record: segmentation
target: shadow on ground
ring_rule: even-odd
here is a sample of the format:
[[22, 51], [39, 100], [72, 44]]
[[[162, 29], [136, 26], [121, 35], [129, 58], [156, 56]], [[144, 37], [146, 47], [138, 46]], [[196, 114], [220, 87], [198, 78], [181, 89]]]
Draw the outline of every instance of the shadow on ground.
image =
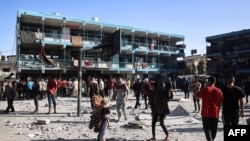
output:
[[[61, 138], [63, 139], [59, 138], [58, 139], [50, 140], [40, 140], [42, 139], [34, 140], [30, 140], [33, 141], [61, 141], [59, 140], [68, 141], [98, 141], [95, 139], [65, 139]], [[141, 140], [129, 140], [121, 138], [117, 139], [106, 139], [106, 141], [145, 141], [143, 139]]]
[[[180, 132], [184, 133], [185, 132], [189, 133], [192, 132], [199, 132], [203, 133], [204, 132], [202, 127], [192, 128], [193, 127], [189, 128], [177, 128], [171, 129], [168, 131]], [[216, 130], [219, 132], [223, 131], [223, 128], [220, 128], [220, 127]]]

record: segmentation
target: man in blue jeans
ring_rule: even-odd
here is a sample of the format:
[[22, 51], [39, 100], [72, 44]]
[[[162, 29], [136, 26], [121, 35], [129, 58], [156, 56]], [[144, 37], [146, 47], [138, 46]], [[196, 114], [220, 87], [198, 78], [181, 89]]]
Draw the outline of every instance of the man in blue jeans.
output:
[[110, 110], [108, 106], [108, 101], [107, 99], [103, 99], [101, 102], [101, 110], [100, 108], [101, 121], [100, 130], [98, 134], [98, 141], [104, 141], [106, 140], [104, 136], [105, 136], [106, 128], [109, 127], [109, 122]]
[[185, 95], [185, 99], [189, 99], [189, 93], [190, 81], [186, 79], [188, 78], [184, 77], [183, 90]]
[[114, 94], [112, 100], [116, 99], [116, 106], [118, 117], [117, 122], [120, 121], [121, 116], [121, 112], [120, 110], [122, 110], [122, 113], [123, 111], [125, 122], [127, 119], [126, 112], [125, 108], [126, 110], [126, 102], [128, 99], [128, 88], [126, 84], [124, 83], [122, 78], [119, 78], [118, 82], [114, 87]]
[[47, 87], [48, 101], [49, 109], [48, 114], [51, 114], [51, 106], [53, 102], [54, 112], [55, 114], [56, 112], [56, 100], [55, 102], [56, 97], [57, 87], [56, 80], [55, 80], [49, 76], [48, 79]]

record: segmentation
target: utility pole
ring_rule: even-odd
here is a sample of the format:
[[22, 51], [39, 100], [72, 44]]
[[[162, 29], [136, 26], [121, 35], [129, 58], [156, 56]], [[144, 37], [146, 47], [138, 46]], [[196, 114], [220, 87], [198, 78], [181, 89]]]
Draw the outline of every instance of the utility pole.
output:
[[95, 47], [82, 48], [79, 50], [78, 57], [78, 93], [77, 108], [77, 116], [81, 116], [81, 106], [82, 92], [82, 88], [81, 90], [82, 86], [82, 60], [83, 52], [87, 51], [88, 50], [92, 50], [101, 48], [103, 46], [93, 46]]
[[78, 76], [78, 96], [77, 111], [77, 116], [81, 116], [81, 106], [82, 92], [82, 88], [81, 90], [82, 86], [82, 57], [83, 49], [82, 47], [79, 51], [78, 62], [78, 69], [79, 67]]
[[[197, 53], [197, 50], [196, 49], [192, 49], [191, 52], [192, 58], [191, 71], [191, 75], [193, 75], [193, 72], [196, 68], [195, 67], [193, 55]], [[193, 66], [194, 66], [194, 67], [193, 68]]]
[[79, 49], [78, 58], [78, 93], [77, 110], [77, 116], [81, 116], [81, 106], [82, 92], [82, 88], [81, 90], [82, 86], [82, 59], [86, 59], [81, 57], [84, 55], [82, 54], [86, 52], [85, 51], [89, 50], [93, 50], [106, 48], [112, 46], [113, 46], [114, 38], [110, 37], [105, 40], [108, 43], [103, 43], [102, 41], [102, 45], [101, 45], [90, 47], [85, 48], [83, 47]]

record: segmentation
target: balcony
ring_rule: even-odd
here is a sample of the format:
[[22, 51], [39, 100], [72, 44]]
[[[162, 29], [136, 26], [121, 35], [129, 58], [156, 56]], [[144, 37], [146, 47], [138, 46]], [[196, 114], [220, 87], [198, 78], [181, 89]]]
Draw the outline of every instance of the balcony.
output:
[[126, 41], [122, 41], [121, 46], [121, 52], [126, 53], [124, 54], [128, 53], [132, 53], [130, 52], [133, 51], [136, 53], [134, 54], [139, 54], [143, 55], [148, 53], [149, 54], [154, 55], [158, 55], [160, 53], [164, 54], [165, 53], [169, 54], [169, 53], [173, 54], [177, 54], [182, 52], [179, 52], [179, 48], [177, 47], [172, 46], [168, 46], [158, 45], [156, 46], [152, 44], [144, 43], [140, 43], [134, 42], [136, 43]]
[[212, 47], [207, 47], [207, 55], [212, 54], [221, 53], [221, 48], [217, 46], [210, 46]]
[[[100, 61], [102, 60], [97, 61], [90, 59], [85, 59], [83, 60], [82, 61], [82, 66], [84, 70], [93, 70], [110, 71], [114, 71], [128, 73], [135, 73], [133, 72], [142, 73], [150, 73], [150, 72], [154, 73], [159, 71], [166, 72], [176, 72], [183, 71], [184, 68], [185, 70], [185, 67], [181, 65], [169, 64], [171, 65], [153, 63], [143, 62], [117, 62], [117, 63], [109, 61]], [[46, 62], [37, 58], [32, 58], [28, 59], [22, 58], [18, 61], [18, 70], [66, 70], [71, 69], [78, 68], [79, 64], [78, 63], [78, 59], [70, 60], [71, 59], [66, 60], [62, 59], [49, 59], [48, 58], [49, 62]]]
[[20, 69], [41, 69], [43, 67], [46, 69], [53, 69], [57, 70], [62, 69], [71, 68], [72, 66], [72, 60], [56, 59], [49, 59], [50, 61], [50, 63], [44, 61], [39, 59], [25, 59], [21, 58], [18, 63], [19, 70]]
[[[106, 69], [111, 71], [128, 72], [135, 72], [133, 71], [142, 72], [155, 72], [159, 70], [159, 68], [157, 64], [155, 63], [144, 63], [138, 62], [134, 63], [130, 62], [124, 62], [114, 63], [110, 61], [100, 61], [86, 60], [82, 60], [82, 67], [85, 69]], [[78, 67], [78, 60], [73, 60], [73, 67]]]
[[81, 36], [66, 35], [62, 34], [48, 33], [42, 33], [27, 31], [21, 31], [21, 39], [22, 43], [29, 43], [40, 42], [40, 40], [43, 40], [45, 43], [50, 44], [62, 44], [77, 46], [91, 47], [96, 46], [102, 43], [100, 38], [84, 37], [84, 42]]

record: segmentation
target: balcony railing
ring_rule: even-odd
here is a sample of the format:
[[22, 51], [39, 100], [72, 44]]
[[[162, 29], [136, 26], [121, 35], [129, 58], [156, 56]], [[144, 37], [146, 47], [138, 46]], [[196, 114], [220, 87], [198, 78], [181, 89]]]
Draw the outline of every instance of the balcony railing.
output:
[[121, 48], [127, 50], [138, 50], [153, 51], [161, 51], [172, 52], [176, 52], [180, 49], [178, 47], [168, 46], [159, 45], [155, 46], [151, 44], [145, 43], [138, 43], [134, 42], [136, 43], [126, 41], [122, 41]]
[[211, 47], [207, 47], [207, 54], [220, 53], [221, 53], [221, 48], [220, 48], [217, 46], [212, 47], [211, 45]]
[[0, 61], [0, 66], [15, 66], [16, 62], [17, 61]]
[[75, 45], [73, 37], [77, 37], [76, 43], [81, 46], [84, 45], [85, 47], [89, 47], [96, 46], [100, 44], [101, 44], [101, 38], [86, 37], [82, 37], [85, 39], [83, 40], [81, 36], [66, 35], [64, 34], [50, 33], [44, 32], [46, 33], [37, 32], [25, 31], [21, 31], [21, 41], [24, 43], [32, 43], [36, 41], [37, 40], [44, 40], [45, 42], [54, 43], [62, 43], [71, 44]]
[[227, 45], [221, 46], [223, 47], [215, 46], [207, 47], [207, 54], [220, 53], [230, 53], [244, 51], [249, 51], [250, 49], [250, 44], [242, 44], [244, 45], [240, 45], [234, 46], [230, 45], [226, 46]]
[[44, 60], [36, 59], [20, 59], [18, 64], [19, 68], [41, 68], [43, 66], [46, 68], [52, 68], [57, 69], [68, 68], [72, 67], [72, 62], [73, 62], [72, 60], [56, 59], [49, 59], [48, 58], [49, 62], [45, 62]]
[[[159, 70], [164, 71], [168, 71], [168, 72], [172, 71], [176, 71], [185, 69], [185, 66], [175, 65], [172, 64], [168, 65], [154, 63], [140, 62], [117, 62], [117, 63], [109, 61], [97, 61], [85, 59], [86, 60], [82, 60], [82, 65], [83, 69], [84, 69], [107, 70], [125, 72], [158, 72]], [[36, 59], [20, 59], [18, 65], [18, 69], [36, 69], [40, 70], [41, 68], [46, 70], [49, 69], [58, 70], [67, 69], [78, 68], [79, 64], [78, 65], [78, 60], [74, 60], [54, 59], [50, 59], [49, 58], [50, 62], [46, 62], [42, 60]]]
[[[46, 33], [37, 32], [25, 31], [21, 31], [21, 38], [22, 42], [27, 42], [32, 43], [36, 40], [41, 40], [42, 38], [45, 42], [54, 43], [59, 43], [63, 44], [63, 43], [76, 45], [73, 40], [74, 36], [78, 38], [77, 45], [78, 46], [90, 47], [97, 46], [101, 44], [101, 38], [89, 37], [85, 37], [68, 35], [62, 34], [52, 33], [44, 32]], [[166, 52], [178, 53], [179, 49], [178, 47], [170, 46], [156, 45], [147, 43], [137, 42], [121, 41], [121, 47], [122, 49], [131, 50], [155, 51]]]
[[[131, 71], [135, 70], [140, 71], [154, 71], [159, 70], [162, 65], [160, 65], [156, 63], [137, 62], [133, 63], [134, 62], [122, 62], [116, 63], [109, 61], [100, 61], [86, 60], [82, 60], [82, 67], [88, 69], [88, 68], [103, 69], [108, 69], [124, 71]], [[78, 60], [73, 60], [73, 67], [78, 67]], [[170, 64], [169, 67], [171, 67]]]

